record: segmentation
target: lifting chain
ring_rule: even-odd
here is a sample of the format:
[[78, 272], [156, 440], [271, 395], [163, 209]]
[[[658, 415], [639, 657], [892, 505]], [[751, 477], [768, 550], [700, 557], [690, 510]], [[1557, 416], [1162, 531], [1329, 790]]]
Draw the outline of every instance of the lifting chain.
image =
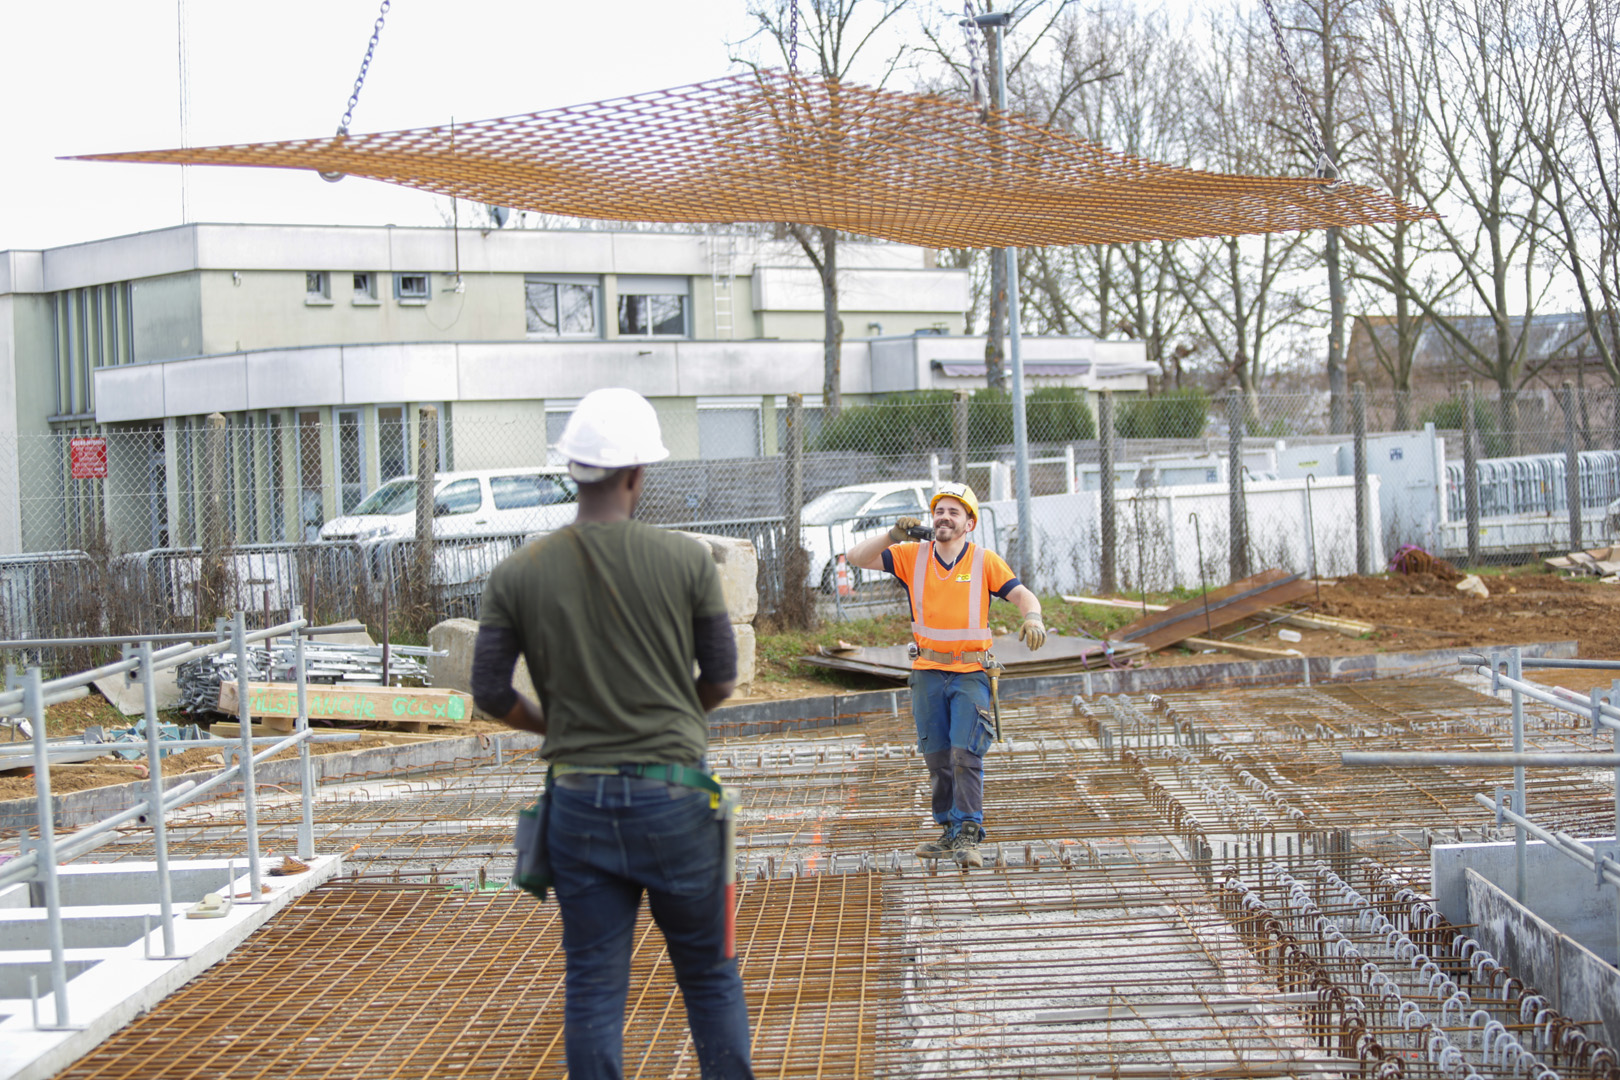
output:
[[1306, 129], [1317, 157], [1316, 175], [1337, 184], [1341, 179], [1338, 165], [1327, 155], [1319, 124], [1310, 107], [1300, 79], [1284, 41], [1281, 27], [1274, 9], [1272, 0], [1263, 0], [1268, 19]]
[[374, 24], [373, 30], [351, 94], [337, 131], [340, 136], [347, 135], [353, 112], [356, 106], [386, 18], [391, 6], [391, 0], [382, 0], [379, 14]]
[[980, 61], [980, 48], [982, 31], [975, 20], [976, 12], [973, 0], [964, 0], [964, 19], [960, 22], [965, 36], [969, 65], [969, 87], [975, 104], [983, 108], [987, 97], [986, 78], [983, 66]]
[[798, 0], [789, 0], [788, 59], [790, 76], [797, 76], [798, 33], [800, 13]]
[[[382, 0], [379, 14], [374, 24], [373, 30], [352, 91], [344, 113], [337, 128], [336, 135], [341, 138], [347, 136], [353, 113], [356, 106], [386, 18], [391, 6], [391, 0]], [[334, 184], [343, 178], [343, 174], [339, 172], [319, 172], [320, 178]]]

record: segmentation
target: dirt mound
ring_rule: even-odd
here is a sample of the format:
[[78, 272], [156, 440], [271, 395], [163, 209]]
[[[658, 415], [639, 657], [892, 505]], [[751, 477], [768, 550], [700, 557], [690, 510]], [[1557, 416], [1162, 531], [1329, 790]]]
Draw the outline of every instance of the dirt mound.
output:
[[1464, 595], [1431, 573], [1371, 577], [1349, 576], [1322, 590], [1322, 612], [1372, 623], [1385, 631], [1428, 640], [1430, 648], [1452, 643], [1483, 646], [1532, 641], [1579, 640], [1582, 658], [1620, 658], [1620, 588], [1545, 574], [1521, 574], [1485, 578], [1492, 595], [1483, 599]]

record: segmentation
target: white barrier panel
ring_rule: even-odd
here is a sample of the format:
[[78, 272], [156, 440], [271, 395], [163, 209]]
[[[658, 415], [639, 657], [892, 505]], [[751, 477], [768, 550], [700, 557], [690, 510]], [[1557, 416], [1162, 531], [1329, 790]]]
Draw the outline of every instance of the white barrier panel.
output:
[[[1200, 540], [1204, 583], [1212, 587], [1229, 582], [1229, 489], [1222, 483], [1150, 489], [1119, 489], [1116, 494], [1116, 566], [1120, 586], [1135, 590], [1145, 584], [1152, 591], [1200, 587]], [[1274, 567], [1310, 575], [1314, 553], [1316, 573], [1327, 578], [1356, 572], [1354, 477], [1329, 477], [1308, 482], [1304, 479], [1252, 480], [1245, 486], [1251, 573]], [[1031, 500], [1031, 519], [1036, 535], [1036, 587], [1043, 592], [1073, 592], [1095, 587], [1100, 578], [1099, 554], [1101, 535], [1098, 491], [1036, 497]], [[1016, 539], [1016, 505], [1010, 500], [984, 502], [984, 520], [993, 535], [985, 541], [1005, 555]], [[1374, 573], [1385, 568], [1378, 476], [1369, 474], [1367, 491], [1369, 560]]]

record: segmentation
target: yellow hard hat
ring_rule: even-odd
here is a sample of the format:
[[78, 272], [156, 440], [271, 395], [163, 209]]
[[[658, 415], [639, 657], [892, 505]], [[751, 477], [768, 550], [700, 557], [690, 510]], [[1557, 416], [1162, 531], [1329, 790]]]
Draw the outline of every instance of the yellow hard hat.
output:
[[972, 488], [965, 484], [949, 482], [941, 484], [938, 490], [931, 498], [929, 504], [930, 513], [941, 498], [948, 497], [956, 499], [965, 505], [970, 515], [977, 521], [979, 514], [979, 508], [976, 496]]

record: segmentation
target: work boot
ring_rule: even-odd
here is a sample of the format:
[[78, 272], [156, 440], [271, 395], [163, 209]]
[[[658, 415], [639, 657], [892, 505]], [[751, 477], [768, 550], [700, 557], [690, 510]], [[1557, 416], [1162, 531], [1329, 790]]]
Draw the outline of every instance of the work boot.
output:
[[952, 857], [953, 853], [952, 842], [959, 830], [957, 825], [947, 825], [938, 839], [920, 844], [914, 850], [914, 854], [921, 859], [935, 859]]
[[959, 864], [967, 868], [978, 868], [983, 866], [983, 858], [978, 847], [984, 836], [984, 831], [980, 825], [971, 821], [964, 821], [957, 834], [950, 841], [951, 853]]

